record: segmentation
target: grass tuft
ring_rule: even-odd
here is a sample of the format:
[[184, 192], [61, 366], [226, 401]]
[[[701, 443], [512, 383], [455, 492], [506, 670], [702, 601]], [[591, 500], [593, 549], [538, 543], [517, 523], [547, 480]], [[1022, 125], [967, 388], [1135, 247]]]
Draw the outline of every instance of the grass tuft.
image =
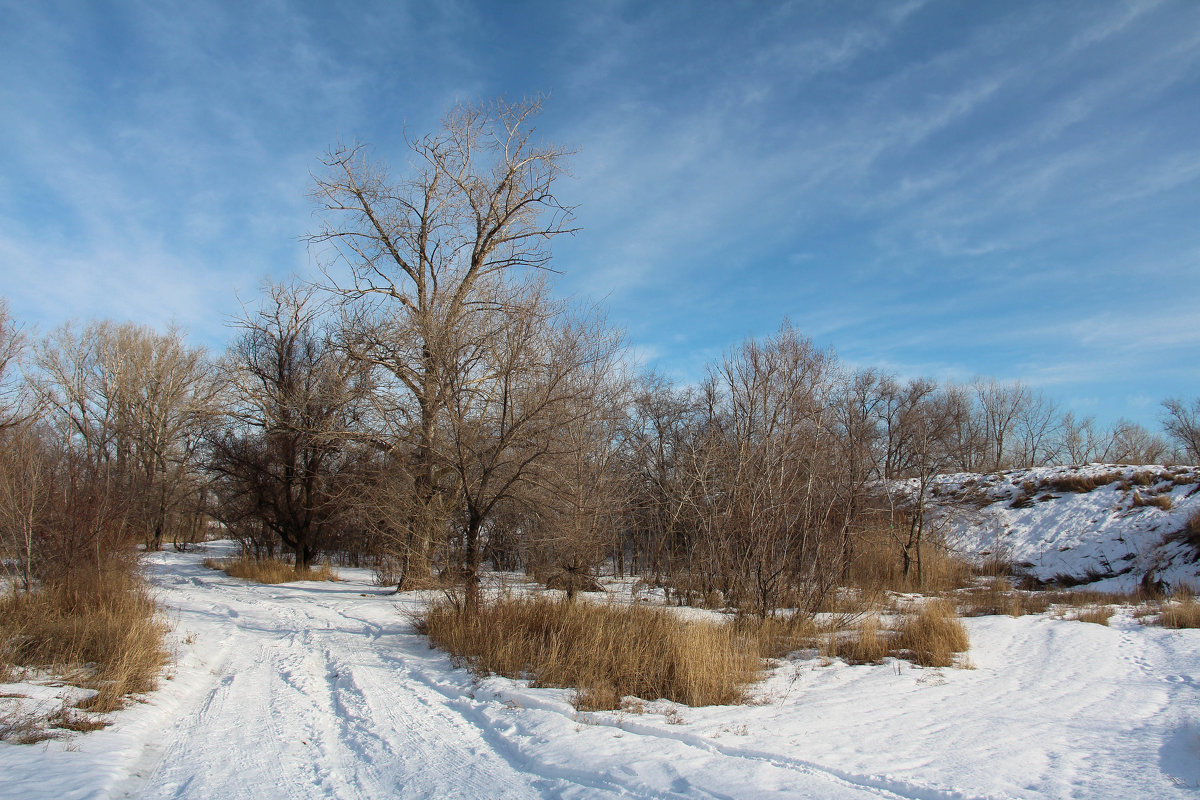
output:
[[1086, 607], [1071, 614], [1068, 619], [1107, 626], [1111, 617], [1113, 616], [1114, 610], [1108, 606], [1100, 606]]
[[925, 604], [918, 613], [906, 616], [899, 626], [895, 643], [896, 648], [907, 653], [913, 663], [933, 667], [946, 667], [953, 666], [956, 653], [965, 652], [969, 647], [969, 639], [965, 626], [955, 615], [953, 606], [945, 601], [932, 601]]

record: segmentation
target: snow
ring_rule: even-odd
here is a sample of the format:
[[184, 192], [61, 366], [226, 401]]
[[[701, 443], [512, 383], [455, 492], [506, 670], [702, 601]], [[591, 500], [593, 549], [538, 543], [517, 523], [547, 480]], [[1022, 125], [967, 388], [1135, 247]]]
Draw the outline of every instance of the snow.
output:
[[422, 606], [421, 594], [390, 595], [372, 584], [366, 571], [341, 569], [341, 583], [249, 584], [200, 566], [205, 553], [163, 553], [146, 556], [149, 574], [170, 614], [177, 657], [171, 676], [154, 694], [114, 715], [108, 729], [40, 745], [0, 745], [0, 798], [403, 798], [486, 797], [793, 798], [1194, 797], [1200, 773], [1200, 632], [1141, 626], [1125, 609], [1107, 627], [1043, 616], [968, 618], [973, 669], [920, 669], [899, 660], [869, 667], [798, 656], [769, 669], [752, 705], [692, 709], [657, 700], [631, 712], [576, 712], [568, 690], [532, 689], [519, 680], [474, 678], [415, 633], [410, 616]]
[[[1191, 583], [1200, 586], [1200, 567], [1196, 551], [1175, 537], [1200, 510], [1200, 468], [1093, 464], [1088, 466], [1038, 468], [981, 475], [970, 473], [936, 476], [930, 483], [928, 500], [931, 518], [942, 527], [952, 548], [975, 558], [1001, 557], [1047, 582], [1065, 574], [1095, 590], [1132, 591], [1148, 572], [1170, 584]], [[1086, 493], [1054, 489], [1055, 480], [1085, 477], [1105, 482]], [[1149, 504], [1135, 505], [1135, 495], [1144, 501], [1169, 497], [1169, 510]]]

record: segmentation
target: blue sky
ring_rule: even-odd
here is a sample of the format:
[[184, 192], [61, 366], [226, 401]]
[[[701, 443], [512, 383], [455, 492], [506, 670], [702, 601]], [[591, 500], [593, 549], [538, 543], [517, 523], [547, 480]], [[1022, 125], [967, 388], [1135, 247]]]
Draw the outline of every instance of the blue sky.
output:
[[697, 378], [704, 365], [747, 336], [768, 334], [788, 315], [797, 327], [853, 364], [951, 380], [983, 375], [1025, 380], [1083, 414], [1153, 423], [1163, 396], [1200, 394], [1200, 2], [880, 2], [710, 3], [286, 2], [0, 2], [0, 290], [18, 317], [43, 330], [73, 317], [107, 317], [186, 326], [196, 341], [221, 347], [240, 297], [252, 301], [262, 277], [315, 271], [301, 237], [315, 225], [305, 194], [319, 155], [339, 139], [366, 141], [395, 167], [404, 166], [403, 135], [427, 132], [453, 102], [550, 93], [538, 128], [548, 139], [579, 150], [562, 196], [578, 207], [579, 234], [554, 245], [562, 292], [603, 301], [645, 362], [682, 381]]

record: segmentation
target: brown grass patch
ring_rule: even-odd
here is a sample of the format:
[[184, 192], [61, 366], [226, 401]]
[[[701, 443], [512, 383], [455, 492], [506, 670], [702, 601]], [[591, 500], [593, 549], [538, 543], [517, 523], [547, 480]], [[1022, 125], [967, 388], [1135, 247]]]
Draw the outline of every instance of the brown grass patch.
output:
[[891, 632], [884, 630], [878, 615], [872, 615], [865, 618], [849, 631], [845, 632], [834, 630], [827, 633], [822, 644], [821, 653], [829, 657], [839, 657], [851, 664], [872, 664], [879, 663], [892, 652], [892, 639]]
[[1161, 611], [1156, 620], [1157, 624], [1167, 628], [1180, 629], [1200, 628], [1200, 605], [1192, 593], [1177, 593], [1174, 597], [1163, 603]]
[[905, 652], [913, 663], [933, 667], [946, 667], [954, 665], [955, 655], [969, 649], [969, 639], [965, 626], [955, 615], [953, 606], [945, 601], [936, 600], [926, 603], [918, 613], [906, 616], [899, 626], [894, 646], [898, 650]]
[[456, 656], [478, 673], [529, 679], [534, 686], [576, 687], [578, 707], [590, 709], [616, 709], [627, 695], [651, 700], [662, 698], [693, 706], [741, 703], [746, 699], [746, 686], [757, 678], [762, 663], [756, 637], [748, 636], [735, 625], [684, 620], [670, 611], [639, 606], [561, 601], [544, 597], [504, 597], [483, 600], [475, 613], [453, 598], [435, 602], [418, 624], [436, 646]]
[[218, 559], [205, 559], [203, 563], [208, 568], [225, 571], [229, 576], [266, 584], [278, 584], [303, 580], [320, 581], [335, 581], [340, 580], [328, 562], [321, 562], [315, 569], [297, 570], [292, 562], [279, 559], [259, 559], [243, 556], [238, 558]]
[[1111, 617], [1113, 616], [1114, 610], [1108, 606], [1094, 606], [1084, 608], [1074, 612], [1068, 616], [1068, 619], [1078, 621], [1097, 624], [1107, 626]]
[[136, 578], [118, 571], [84, 578], [78, 575], [69, 583], [49, 584], [30, 594], [11, 594], [0, 600], [0, 662], [15, 668], [40, 668], [58, 675], [71, 675], [71, 681], [99, 692], [84, 705], [89, 711], [106, 712], [123, 706], [128, 696], [154, 690], [160, 670], [169, 657], [162, 644], [166, 628], [145, 585]]
[[1122, 479], [1122, 472], [1112, 472], [1090, 475], [1073, 474], [1049, 477], [1040, 485], [1057, 491], [1076, 493], [1087, 493], [1101, 486], [1110, 484]]

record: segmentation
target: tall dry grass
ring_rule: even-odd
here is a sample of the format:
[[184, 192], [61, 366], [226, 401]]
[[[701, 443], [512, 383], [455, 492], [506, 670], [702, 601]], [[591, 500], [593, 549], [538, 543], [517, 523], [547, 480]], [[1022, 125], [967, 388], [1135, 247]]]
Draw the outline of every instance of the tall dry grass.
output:
[[203, 563], [208, 568], [225, 571], [229, 576], [266, 584], [278, 584], [301, 580], [322, 581], [337, 581], [338, 577], [328, 562], [322, 562], [315, 568], [299, 571], [292, 562], [273, 558], [256, 559], [252, 557], [243, 556], [238, 558], [218, 559], [205, 559]]
[[954, 608], [950, 603], [940, 600], [926, 602], [918, 613], [906, 616], [898, 627], [893, 647], [906, 655], [913, 663], [934, 667], [954, 666], [956, 654], [967, 651], [969, 647], [969, 638], [965, 627], [955, 614]]
[[1191, 591], [1178, 591], [1162, 605], [1160, 613], [1156, 620], [1157, 624], [1167, 628], [1182, 629], [1200, 628], [1200, 605]]
[[761, 661], [757, 640], [733, 625], [684, 620], [670, 611], [637, 606], [580, 602], [569, 603], [544, 597], [502, 597], [482, 601], [475, 612], [450, 599], [435, 602], [417, 624], [436, 646], [460, 658], [477, 673], [529, 679], [534, 686], [576, 687], [578, 706], [589, 709], [616, 709], [627, 695], [651, 700], [662, 698], [693, 706], [741, 703], [746, 698], [746, 687], [758, 677]]
[[90, 576], [75, 574], [68, 580], [46, 583], [30, 594], [16, 593], [0, 598], [0, 661], [12, 676], [24, 668], [45, 670], [56, 675], [66, 676], [71, 682], [98, 691], [83, 707], [102, 713], [122, 707], [128, 696], [154, 690], [159, 673], [169, 657], [162, 643], [167, 629], [147, 588], [140, 579], [123, 571], [113, 570]]

